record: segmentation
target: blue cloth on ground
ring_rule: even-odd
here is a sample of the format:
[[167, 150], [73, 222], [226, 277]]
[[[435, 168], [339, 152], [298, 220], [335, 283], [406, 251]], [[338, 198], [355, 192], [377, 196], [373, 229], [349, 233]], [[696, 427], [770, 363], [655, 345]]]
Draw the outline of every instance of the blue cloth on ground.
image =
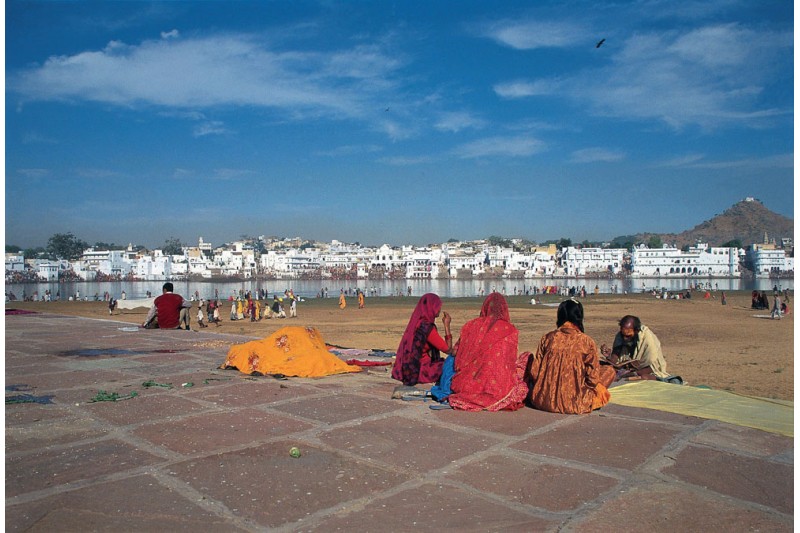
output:
[[451, 382], [455, 372], [454, 368], [455, 360], [455, 355], [450, 355], [445, 360], [443, 366], [442, 374], [438, 382], [431, 388], [430, 392], [434, 399], [440, 402], [445, 401], [451, 393]]

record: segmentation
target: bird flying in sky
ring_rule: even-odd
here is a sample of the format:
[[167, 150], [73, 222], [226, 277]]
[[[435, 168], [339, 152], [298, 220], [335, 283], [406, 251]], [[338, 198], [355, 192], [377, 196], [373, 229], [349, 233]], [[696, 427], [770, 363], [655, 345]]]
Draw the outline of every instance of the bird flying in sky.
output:
[[596, 44], [596, 48], [600, 48], [603, 44], [605, 42], [605, 38], [603, 38]]

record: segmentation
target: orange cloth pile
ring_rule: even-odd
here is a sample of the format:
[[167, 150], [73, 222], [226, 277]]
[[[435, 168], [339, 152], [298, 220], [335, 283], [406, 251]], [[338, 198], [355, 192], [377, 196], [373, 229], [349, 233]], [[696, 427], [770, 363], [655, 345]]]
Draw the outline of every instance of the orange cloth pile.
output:
[[279, 374], [300, 377], [317, 377], [361, 371], [360, 367], [348, 364], [329, 352], [320, 332], [316, 328], [296, 326], [288, 326], [278, 330], [267, 338], [231, 346], [226, 359], [221, 368], [235, 368], [244, 373]]

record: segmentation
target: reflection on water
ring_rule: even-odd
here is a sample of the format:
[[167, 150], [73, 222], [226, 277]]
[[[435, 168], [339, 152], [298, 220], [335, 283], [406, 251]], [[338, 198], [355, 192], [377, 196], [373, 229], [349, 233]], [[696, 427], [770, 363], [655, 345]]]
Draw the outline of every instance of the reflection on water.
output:
[[[196, 294], [203, 298], [217, 297], [225, 299], [241, 290], [246, 291], [266, 290], [270, 296], [291, 289], [303, 298], [315, 298], [326, 288], [328, 298], [338, 298], [340, 290], [353, 291], [358, 287], [369, 296], [389, 296], [408, 293], [409, 287], [413, 296], [419, 296], [427, 292], [434, 292], [443, 297], [467, 297], [484, 295], [494, 291], [503, 292], [507, 295], [524, 294], [535, 286], [540, 289], [545, 286], [585, 287], [590, 294], [597, 285], [601, 293], [639, 292], [663, 288], [670, 291], [680, 291], [700, 283], [702, 287], [717, 290], [758, 290], [770, 291], [776, 285], [781, 289], [793, 290], [793, 279], [772, 280], [768, 279], [640, 279], [611, 280], [607, 279], [553, 278], [518, 280], [505, 279], [485, 280], [292, 280], [268, 281], [174, 281], [175, 292], [188, 298]], [[87, 296], [92, 300], [96, 293], [101, 298], [106, 291], [116, 298], [120, 298], [124, 290], [128, 299], [144, 298], [149, 290], [154, 297], [160, 294], [163, 281], [141, 282], [104, 282], [7, 284], [6, 291], [12, 291], [19, 300], [24, 293], [29, 296], [36, 292], [41, 296], [48, 290], [64, 299], [79, 292], [81, 299]]]

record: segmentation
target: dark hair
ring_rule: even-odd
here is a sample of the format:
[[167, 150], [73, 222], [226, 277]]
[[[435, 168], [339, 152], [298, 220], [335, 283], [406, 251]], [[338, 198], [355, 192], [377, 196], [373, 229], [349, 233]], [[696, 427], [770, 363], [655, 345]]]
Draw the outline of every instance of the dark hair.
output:
[[623, 324], [629, 320], [633, 322], [633, 328], [636, 332], [641, 331], [642, 326], [641, 321], [638, 317], [631, 315], [626, 315], [621, 318], [619, 322], [619, 326], [622, 327]]
[[169, 292], [173, 292], [174, 288], [173, 284], [171, 282], [167, 282], [162, 286], [163, 290], [165, 290]]
[[569, 299], [562, 302], [559, 306], [557, 312], [557, 327], [561, 327], [565, 322], [569, 322], [578, 327], [584, 333], [584, 324], [583, 326], [584, 314], [582, 304], [578, 301], [573, 299]]

